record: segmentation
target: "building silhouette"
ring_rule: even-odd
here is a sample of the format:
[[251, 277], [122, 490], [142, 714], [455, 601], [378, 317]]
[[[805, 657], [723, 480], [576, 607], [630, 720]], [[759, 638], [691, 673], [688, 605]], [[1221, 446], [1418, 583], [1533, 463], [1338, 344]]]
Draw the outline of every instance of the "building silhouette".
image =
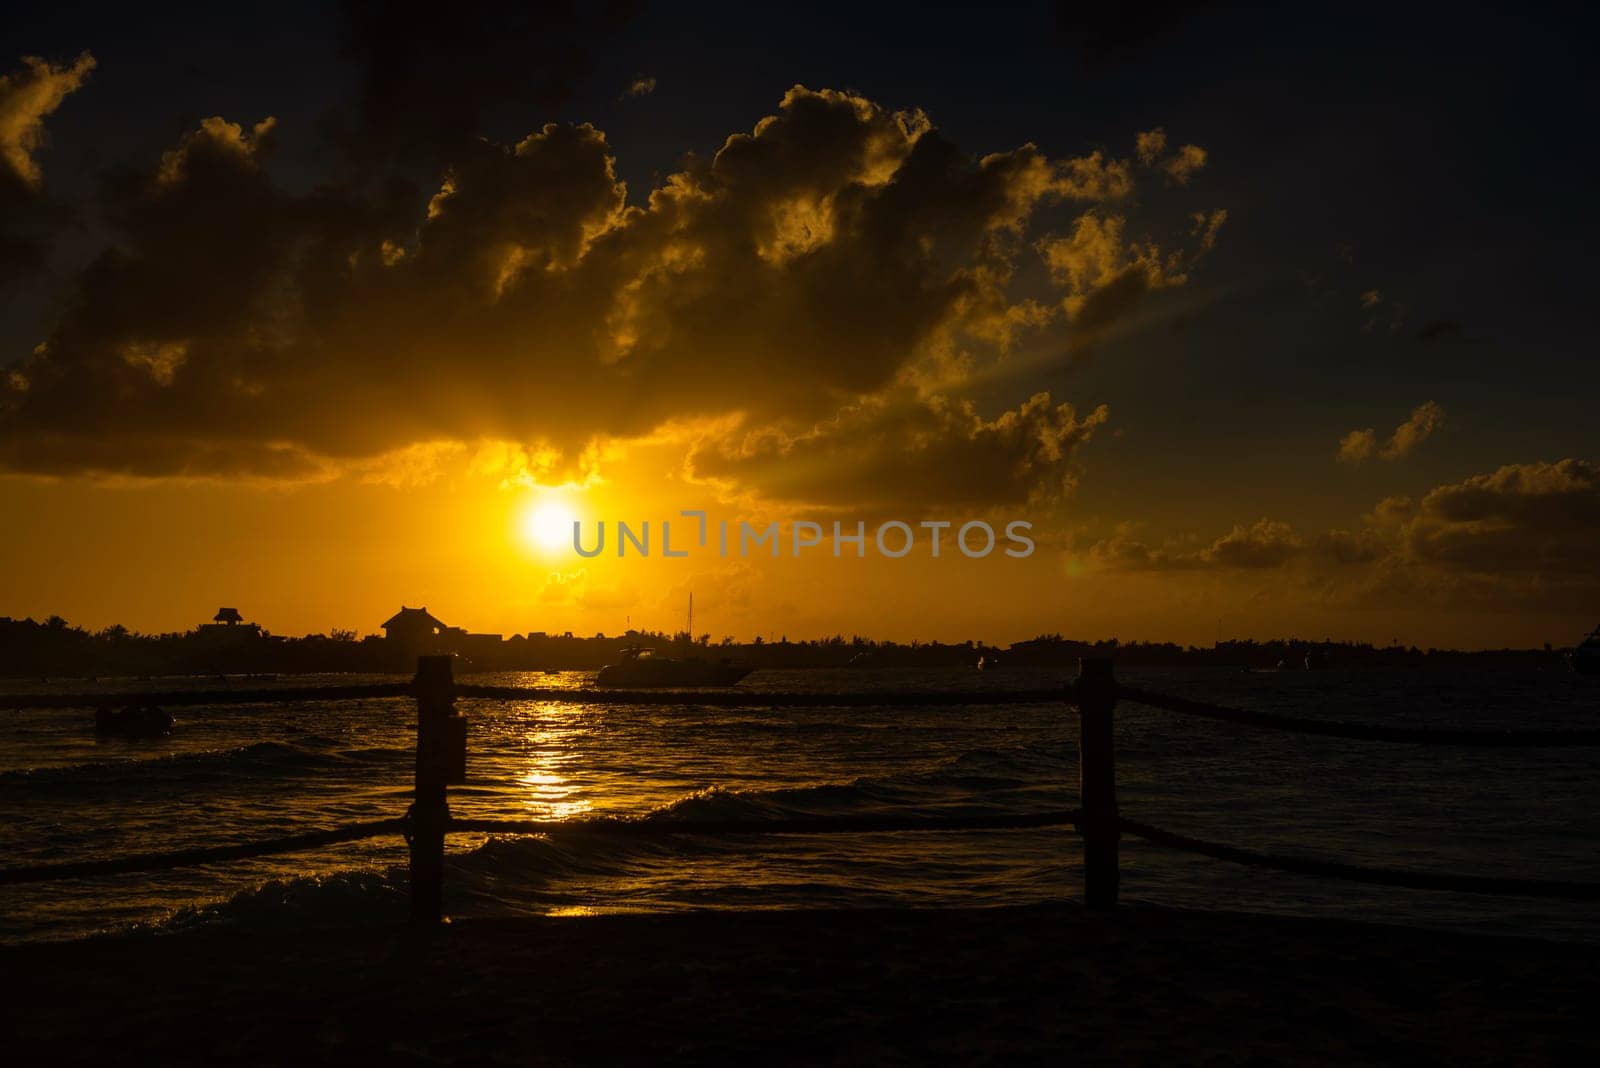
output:
[[398, 612], [382, 624], [386, 641], [397, 654], [409, 657], [418, 655], [448, 652], [446, 638], [453, 629], [430, 614], [426, 607], [414, 608], [402, 606]]
[[220, 607], [211, 622], [200, 625], [197, 629], [197, 636], [204, 644], [230, 647], [259, 640], [262, 636], [261, 628], [258, 624], [247, 622], [236, 607]]

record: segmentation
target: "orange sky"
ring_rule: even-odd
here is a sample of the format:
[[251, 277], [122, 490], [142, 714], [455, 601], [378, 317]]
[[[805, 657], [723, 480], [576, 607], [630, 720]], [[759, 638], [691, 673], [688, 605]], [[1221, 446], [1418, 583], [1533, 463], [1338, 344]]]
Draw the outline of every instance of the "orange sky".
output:
[[[423, 484], [398, 485], [346, 478], [311, 486], [85, 482], [6, 478], [0, 488], [14, 521], [0, 526], [0, 555], [5, 564], [5, 612], [15, 616], [59, 614], [91, 628], [119, 622], [141, 631], [183, 630], [209, 617], [218, 605], [233, 605], [275, 633], [296, 635], [338, 628], [370, 633], [400, 604], [425, 605], [450, 624], [510, 634], [537, 630], [616, 633], [632, 625], [671, 631], [682, 628], [688, 594], [695, 593], [695, 631], [720, 636], [808, 638], [840, 633], [901, 639], [1008, 642], [1046, 632], [1208, 644], [1218, 637], [1291, 635], [1475, 647], [1563, 642], [1563, 622], [1544, 612], [1440, 611], [1430, 606], [1362, 605], [1347, 591], [1319, 588], [1315, 567], [1190, 567], [1126, 571], [1111, 566], [1094, 534], [1075, 537], [1071, 509], [1017, 510], [1011, 517], [1032, 519], [1037, 546], [1032, 557], [967, 559], [946, 544], [939, 560], [928, 558], [925, 541], [906, 559], [884, 559], [869, 542], [867, 559], [833, 558], [829, 540], [800, 556], [723, 558], [693, 545], [694, 520], [677, 517], [679, 507], [703, 507], [716, 520], [781, 521], [788, 540], [793, 514], [752, 508], [675, 480], [657, 481], [654, 450], [645, 449], [630, 480], [626, 460], [616, 464], [622, 477], [583, 489], [549, 490], [508, 485], [455, 464]], [[530, 536], [528, 516], [541, 511], [581, 517], [590, 546], [597, 518], [608, 522], [607, 552], [591, 561]], [[614, 556], [616, 520], [652, 525], [652, 557]], [[688, 559], [662, 558], [659, 523], [672, 519], [674, 545], [691, 550]]]
[[[263, 115], [210, 115], [138, 159], [86, 232], [57, 236], [58, 262], [0, 326], [0, 613], [160, 631], [187, 629], [228, 604], [278, 634], [374, 629], [402, 603], [479, 632], [675, 630], [693, 591], [697, 630], [721, 635], [1014, 641], [1045, 632], [1204, 644], [1220, 638], [1289, 636], [1468, 647], [1569, 644], [1592, 625], [1599, 599], [1600, 481], [1584, 394], [1549, 372], [1561, 346], [1547, 339], [1499, 341], [1413, 309], [1447, 286], [1448, 267], [1379, 270], [1344, 246], [1297, 247], [1263, 268], [1264, 228], [1251, 217], [1289, 194], [1220, 163], [1203, 135], [1144, 121], [1103, 142], [1071, 136], [969, 148], [913, 104], [891, 106], [857, 93], [792, 85], [730, 117], [718, 149], [629, 186], [619, 148], [594, 124], [529, 121], [515, 137], [451, 142], [409, 195], [306, 180], [316, 128]], [[1029, 558], [834, 558], [825, 546], [794, 558], [583, 559], [525, 536], [530, 511], [654, 525], [690, 507], [733, 522], [1030, 521], [1038, 548]], [[45, 154], [55, 113], [116, 79], [86, 54], [69, 62], [29, 61], [0, 82], [0, 193], [48, 232], [56, 155]]]

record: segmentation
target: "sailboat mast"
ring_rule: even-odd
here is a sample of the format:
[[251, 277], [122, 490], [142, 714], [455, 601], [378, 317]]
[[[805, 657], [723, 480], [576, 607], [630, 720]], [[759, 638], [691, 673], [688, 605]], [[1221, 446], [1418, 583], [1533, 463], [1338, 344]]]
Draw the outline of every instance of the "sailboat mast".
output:
[[690, 642], [693, 643], [693, 596], [691, 591], [689, 595], [687, 630]]

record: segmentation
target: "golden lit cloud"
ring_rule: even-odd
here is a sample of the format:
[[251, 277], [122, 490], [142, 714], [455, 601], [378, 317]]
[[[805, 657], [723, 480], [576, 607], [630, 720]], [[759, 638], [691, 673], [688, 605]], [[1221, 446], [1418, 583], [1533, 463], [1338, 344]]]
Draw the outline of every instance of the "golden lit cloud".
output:
[[42, 172], [33, 155], [45, 144], [44, 119], [54, 112], [68, 95], [82, 86], [97, 63], [91, 54], [85, 52], [69, 65], [58, 66], [38, 57], [23, 57], [21, 70], [0, 76], [0, 160], [16, 179], [30, 187], [36, 187], [42, 182]]
[[[1132, 164], [1099, 153], [1054, 160], [1032, 145], [976, 157], [959, 149], [918, 110], [890, 110], [853, 93], [795, 87], [751, 130], [630, 200], [603, 133], [591, 126], [550, 124], [509, 146], [481, 140], [457, 146], [426, 206], [418, 214], [352, 189], [283, 190], [270, 178], [275, 122], [245, 126], [210, 117], [162, 157], [145, 180], [113, 189], [115, 241], [75, 279], [75, 295], [43, 344], [0, 381], [0, 468], [41, 474], [314, 479], [392, 458], [400, 479], [419, 477], [409, 446], [452, 441], [481, 454], [483, 472], [509, 486], [591, 479], [607, 443], [643, 439], [672, 424], [764, 427], [780, 448], [861, 457], [868, 470], [896, 470], [893, 459], [867, 460], [870, 443], [936, 463], [961, 501], [1059, 492], [1073, 451], [1105, 417], [1025, 394], [979, 406], [966, 390], [1024, 340], [1071, 350], [1120, 320], [1151, 291], [1180, 284], [1221, 226], [1220, 212], [1195, 223], [1193, 253], [1133, 234], [1132, 210], [1088, 208], [1065, 234], [1043, 232], [1047, 207], [1123, 200], [1133, 187]], [[819, 500], [814, 487], [774, 469], [774, 454], [706, 442], [697, 461], [717, 478], [771, 481], [776, 499]], [[994, 489], [979, 492], [972, 471], [989, 471]], [[1021, 269], [1042, 254], [1049, 275]]]
[[1378, 447], [1375, 430], [1369, 428], [1350, 432], [1340, 439], [1336, 457], [1345, 463], [1356, 464], [1371, 458], [1376, 452]]
[[1340, 440], [1336, 455], [1340, 461], [1351, 464], [1358, 464], [1375, 456], [1382, 460], [1391, 461], [1407, 456], [1444, 425], [1445, 415], [1443, 408], [1435, 402], [1429, 401], [1417, 406], [1406, 421], [1399, 425], [1386, 441], [1380, 446], [1376, 432], [1371, 428], [1351, 431]]
[[1174, 183], [1181, 185], [1187, 184], [1191, 177], [1205, 166], [1207, 155], [1204, 149], [1192, 144], [1185, 144], [1169, 155], [1166, 151], [1168, 142], [1164, 128], [1158, 127], [1149, 131], [1139, 133], [1136, 137], [1136, 154], [1140, 163], [1147, 167], [1155, 167], [1165, 172]]

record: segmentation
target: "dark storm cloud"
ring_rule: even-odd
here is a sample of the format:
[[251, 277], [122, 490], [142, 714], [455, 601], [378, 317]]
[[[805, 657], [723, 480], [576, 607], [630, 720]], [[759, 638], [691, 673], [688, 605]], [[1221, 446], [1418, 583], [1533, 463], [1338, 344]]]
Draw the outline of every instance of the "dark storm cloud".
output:
[[1070, 404], [1052, 404], [1049, 394], [1042, 393], [991, 420], [983, 418], [970, 403], [902, 394], [846, 408], [827, 422], [793, 435], [771, 430], [724, 436], [693, 451], [690, 460], [693, 475], [759, 487], [765, 497], [805, 502], [824, 508], [849, 507], [878, 514], [908, 513], [934, 502], [952, 510], [975, 511], [1026, 500], [1033, 494], [1056, 495], [1070, 489], [1074, 481], [1072, 456], [1109, 418], [1104, 405], [1080, 418]]
[[[771, 485], [784, 500], [836, 499], [825, 482], [778, 470], [776, 453], [845, 459], [876, 473], [851, 491], [868, 494], [879, 475], [974, 502], [1063, 485], [1072, 451], [1104, 418], [1036, 397], [1011, 410], [980, 412], [961, 394], [967, 368], [1000, 358], [1017, 335], [1101, 331], [1132, 308], [1117, 295], [1133, 270], [1143, 293], [1179, 283], [1193, 256], [1125, 236], [1122, 215], [1108, 211], [1132, 189], [1131, 163], [1099, 154], [1053, 161], [1031, 145], [975, 159], [914, 112], [892, 112], [852, 94], [794, 88], [775, 113], [629, 205], [603, 133], [590, 126], [548, 125], [511, 146], [477, 140], [459, 147], [420, 219], [393, 201], [331, 188], [289, 193], [269, 176], [276, 123], [207, 119], [146, 172], [114, 182], [107, 210], [116, 240], [78, 276], [75, 296], [44, 343], [0, 381], [0, 464], [17, 472], [301, 478], [422, 442], [492, 440], [550, 444], [573, 457], [593, 438], [629, 438], [707, 418], [765, 431], [764, 446], [702, 448], [704, 470]], [[1038, 234], [1043, 205], [1083, 212], [1065, 235]], [[1052, 281], [1029, 293], [1015, 283], [1022, 261], [1044, 255]]]
[[469, 0], [444, 6], [412, 0], [345, 0], [340, 9], [341, 53], [360, 70], [356, 104], [331, 113], [325, 122], [329, 131], [363, 161], [381, 161], [392, 157], [433, 159], [447, 155], [481, 133], [484, 114], [494, 108], [526, 115], [568, 98], [593, 63], [595, 49], [628, 20], [639, 5], [621, 0], [599, 5], [555, 2], [526, 3], [507, 0]]

